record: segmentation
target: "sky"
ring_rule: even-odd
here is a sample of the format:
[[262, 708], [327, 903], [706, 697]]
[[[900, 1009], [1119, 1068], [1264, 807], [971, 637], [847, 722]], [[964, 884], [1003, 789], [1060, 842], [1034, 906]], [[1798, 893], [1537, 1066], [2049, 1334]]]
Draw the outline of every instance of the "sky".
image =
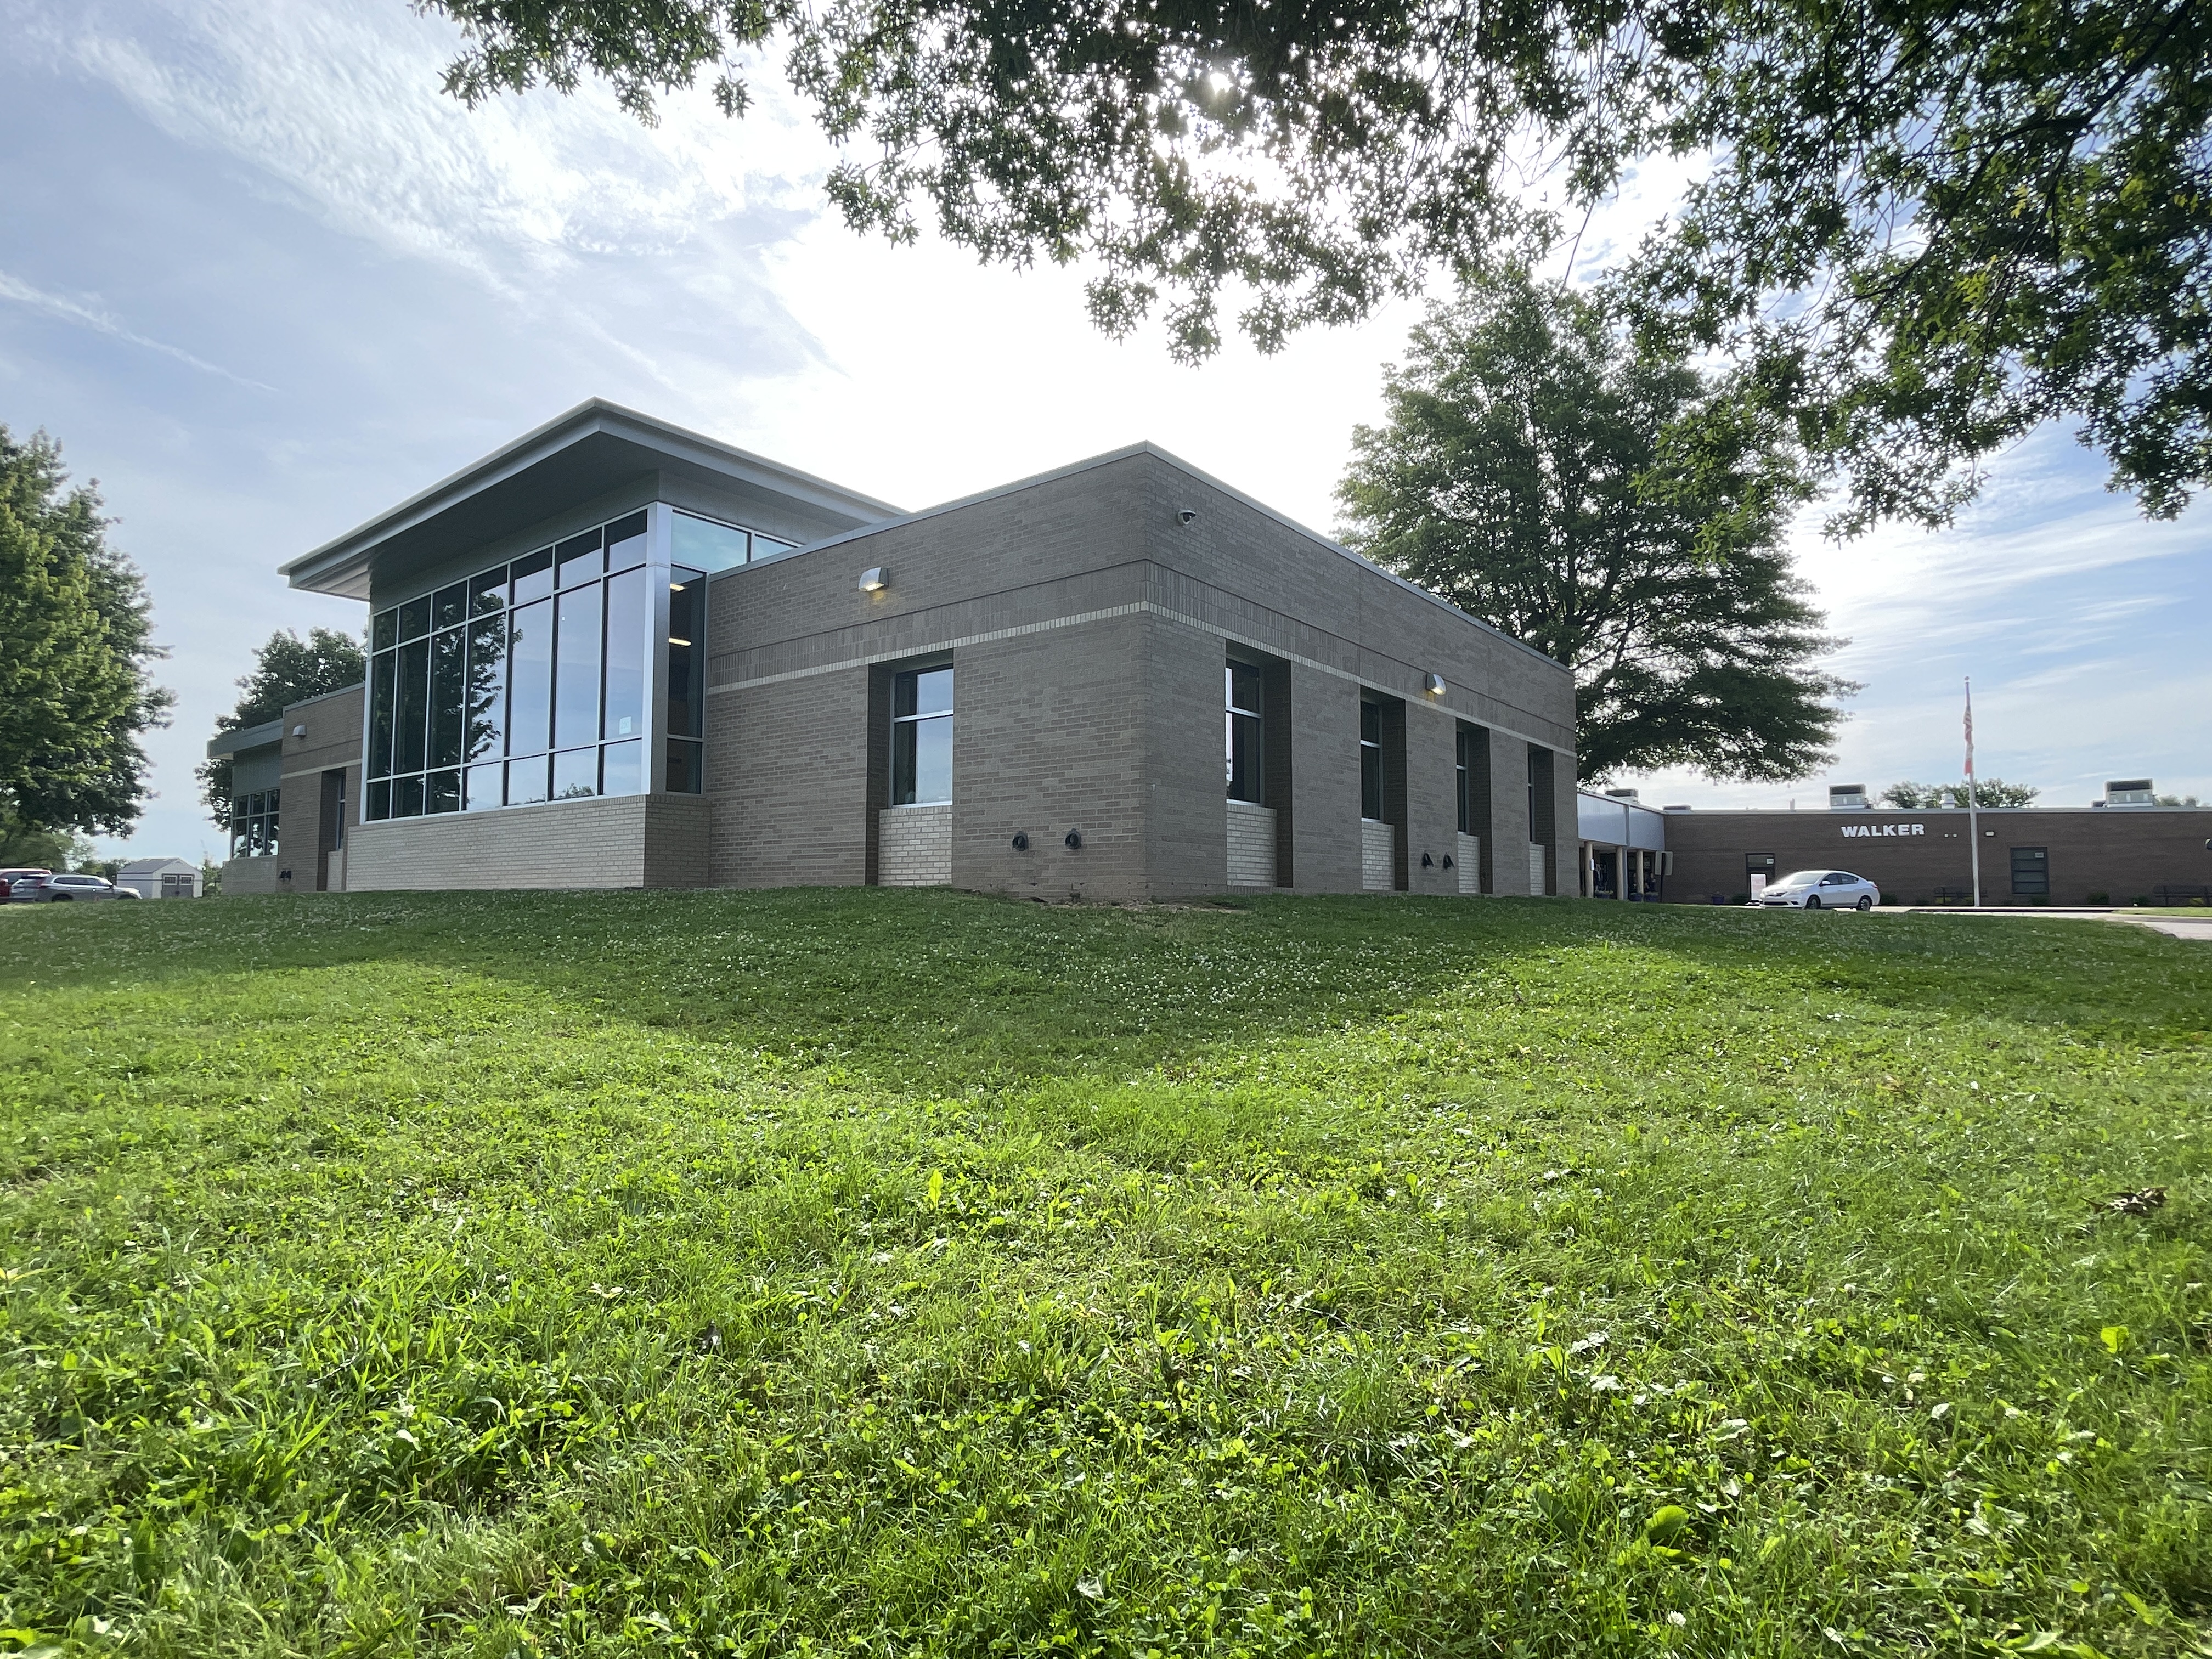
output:
[[[1379, 418], [1381, 377], [1420, 309], [1410, 300], [1265, 358], [1237, 343], [1200, 368], [1173, 366], [1157, 331], [1108, 342], [1086, 320], [1079, 270], [990, 268], [939, 242], [899, 249], [846, 231], [820, 191], [835, 154], [767, 78], [754, 112], [732, 124], [699, 96], [673, 99], [652, 130], [621, 113], [604, 90], [530, 94], [468, 112], [437, 90], [456, 35], [397, 0], [0, 0], [0, 425], [52, 434], [76, 479], [97, 479], [121, 546], [146, 573], [176, 713], [149, 741], [155, 795], [133, 835], [100, 844], [106, 856], [222, 854], [191, 775], [257, 645], [279, 628], [361, 628], [358, 605], [286, 589], [275, 568], [591, 395], [610, 398], [915, 508], [1146, 438], [1325, 533], [1355, 425]], [[1960, 679], [1973, 675], [1980, 773], [2039, 785], [2051, 803], [2087, 803], [2109, 777], [2151, 775], [2162, 789], [2212, 796], [2212, 666], [2203, 647], [2212, 591], [2203, 508], [2156, 524], [2105, 490], [2099, 459], [2052, 429], [1995, 460], [1983, 498], [1942, 533], [1894, 526], [1837, 547], [1804, 524], [1797, 556], [1843, 645], [1827, 665], [1858, 683], [1832, 767], [1802, 784], [1742, 786], [1674, 772], [1631, 780], [1649, 800], [1707, 806], [1825, 803], [1826, 784], [1958, 776]], [[1663, 207], [1675, 180], [1650, 176], [1584, 235], [1579, 258], [1591, 269]]]

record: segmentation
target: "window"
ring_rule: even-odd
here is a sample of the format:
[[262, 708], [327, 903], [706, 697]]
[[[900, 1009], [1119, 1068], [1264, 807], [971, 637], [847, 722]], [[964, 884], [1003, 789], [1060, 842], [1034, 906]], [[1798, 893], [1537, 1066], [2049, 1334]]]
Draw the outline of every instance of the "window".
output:
[[[379, 612], [372, 621], [365, 817], [373, 820], [489, 808], [608, 793], [636, 793], [644, 787], [637, 752], [644, 732], [648, 639], [647, 515], [641, 511]], [[700, 726], [695, 714], [682, 730], [696, 740]], [[602, 755], [611, 744], [623, 747], [620, 757]]]
[[1771, 884], [1776, 869], [1776, 856], [1771, 854], [1751, 853], [1745, 855], [1745, 866], [1747, 877], [1753, 875], [1765, 877]]
[[893, 711], [891, 802], [894, 805], [949, 803], [952, 796], [953, 669], [945, 666], [897, 673], [893, 682]]
[[677, 793], [701, 793], [703, 787], [702, 765], [703, 701], [705, 575], [698, 571], [678, 568], [671, 571], [670, 583], [665, 729], [669, 736], [666, 757], [666, 789]]
[[2041, 847], [2014, 847], [2010, 849], [2011, 891], [2014, 896], [2047, 896], [2050, 891], [2047, 848]]
[[1231, 660], [1226, 666], [1226, 775], [1228, 798], [1263, 805], [1266, 799], [1263, 744], [1263, 671], [1256, 665]]
[[1474, 836], [1483, 835], [1482, 823], [1487, 818], [1487, 732], [1480, 728], [1462, 725], [1457, 729], [1455, 766], [1457, 827], [1460, 833]]
[[256, 791], [234, 799], [231, 806], [231, 858], [274, 856], [279, 850], [279, 790]]
[[1363, 818], [1380, 821], [1383, 816], [1382, 710], [1380, 703], [1364, 698], [1360, 705], [1360, 744], [1359, 750], [1362, 811]]

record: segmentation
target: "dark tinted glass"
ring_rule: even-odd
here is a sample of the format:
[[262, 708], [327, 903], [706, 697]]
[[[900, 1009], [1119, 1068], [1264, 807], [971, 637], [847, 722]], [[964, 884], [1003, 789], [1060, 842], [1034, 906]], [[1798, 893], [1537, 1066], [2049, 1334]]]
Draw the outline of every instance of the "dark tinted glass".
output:
[[896, 805], [940, 803], [951, 800], [953, 721], [948, 717], [919, 719], [894, 724], [892, 801]]
[[1261, 724], [1258, 717], [1232, 710], [1228, 714], [1227, 756], [1227, 787], [1230, 799], [1255, 804], [1264, 804], [1261, 760]]
[[569, 538], [558, 544], [555, 550], [559, 586], [567, 587], [597, 578], [604, 569], [599, 530], [596, 529], [586, 534]]
[[396, 653], [398, 688], [392, 766], [395, 775], [421, 770], [424, 764], [428, 725], [429, 641], [422, 638], [402, 646]]
[[1363, 743], [1380, 744], [1382, 733], [1381, 706], [1376, 702], [1363, 701], [1361, 707], [1361, 739]]
[[423, 781], [420, 775], [393, 780], [392, 817], [405, 817], [422, 815], [424, 803]]
[[425, 595], [403, 603], [398, 608], [398, 636], [402, 642], [419, 637], [428, 632], [432, 605], [430, 596]]
[[372, 650], [388, 649], [398, 642], [398, 614], [396, 610], [387, 610], [378, 613], [374, 619], [372, 628]]
[[550, 594], [552, 590], [552, 550], [545, 548], [514, 562], [509, 568], [512, 586], [511, 604], [519, 605]]
[[457, 624], [464, 619], [467, 606], [468, 584], [457, 583], [436, 592], [433, 599], [434, 627], [442, 629]]
[[[548, 748], [552, 690], [552, 605], [542, 601], [514, 611], [509, 617], [509, 715], [507, 744], [510, 754], [536, 753]], [[514, 799], [510, 783], [510, 802]]]
[[376, 655], [372, 661], [367, 775], [373, 778], [389, 775], [395, 719], [396, 657], [387, 651]]
[[431, 814], [459, 811], [461, 803], [461, 775], [458, 770], [448, 769], [431, 773], [427, 779], [426, 811]]
[[466, 634], [461, 629], [438, 632], [431, 642], [430, 691], [430, 720], [428, 764], [436, 768], [457, 764], [463, 757], [465, 718], [464, 690]]
[[470, 583], [470, 607], [472, 614], [481, 616], [499, 612], [506, 608], [507, 566], [502, 565], [477, 574]]
[[702, 793], [701, 744], [681, 739], [670, 742], [667, 747], [666, 773], [668, 791], [677, 793]]
[[1228, 666], [1228, 707], [1243, 712], [1256, 715], [1261, 712], [1262, 674], [1258, 667], [1241, 663], [1231, 663]]
[[646, 678], [647, 573], [640, 568], [609, 577], [605, 586], [606, 597], [605, 702], [602, 736], [610, 738], [637, 737], [642, 733]]
[[672, 573], [669, 599], [668, 679], [665, 730], [671, 736], [700, 737], [703, 715], [703, 618], [704, 578], [692, 572], [676, 571]]
[[642, 563], [646, 556], [647, 514], [639, 513], [606, 526], [605, 532], [606, 545], [606, 568], [611, 572], [621, 571]]
[[391, 784], [387, 781], [377, 781], [368, 786], [365, 817], [371, 821], [381, 820], [391, 817]]

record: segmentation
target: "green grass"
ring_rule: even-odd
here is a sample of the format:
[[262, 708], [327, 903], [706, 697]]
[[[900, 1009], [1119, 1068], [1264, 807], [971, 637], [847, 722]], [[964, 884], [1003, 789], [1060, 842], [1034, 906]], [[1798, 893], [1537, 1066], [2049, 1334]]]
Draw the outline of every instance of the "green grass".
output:
[[[2131, 927], [1525, 902], [1280, 901], [1158, 911], [1052, 908], [941, 894], [348, 896], [39, 909], [0, 927], [0, 1650], [213, 1655], [748, 1653], [2184, 1654], [2212, 1648], [2212, 1310], [2204, 1180], [2212, 1117], [2212, 949]], [[2161, 1185], [2169, 1200], [2142, 1216], [2100, 1207], [2112, 1194]]]

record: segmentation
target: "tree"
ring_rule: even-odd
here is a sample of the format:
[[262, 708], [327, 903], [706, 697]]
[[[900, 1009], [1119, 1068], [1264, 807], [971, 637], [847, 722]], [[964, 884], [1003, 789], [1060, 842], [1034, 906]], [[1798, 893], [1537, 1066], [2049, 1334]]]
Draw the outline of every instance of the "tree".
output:
[[[1942, 808], [1963, 808], [1968, 804], [1965, 783], [1923, 783], [1905, 781], [1892, 785], [1881, 793], [1881, 800], [1896, 810], [1933, 810]], [[1997, 777], [1977, 779], [1974, 792], [1974, 804], [1983, 807], [2018, 807], [2032, 805], [2041, 792], [2035, 787], [2008, 783]]]
[[10, 835], [125, 832], [137, 818], [146, 791], [141, 732], [163, 723], [173, 694], [152, 684], [148, 665], [167, 653], [152, 643], [150, 606], [136, 567], [105, 542], [108, 525], [94, 484], [68, 489], [58, 447], [42, 432], [21, 443], [0, 426], [0, 825]]
[[1807, 487], [1794, 451], [1717, 386], [1675, 359], [1635, 348], [1599, 301], [1515, 274], [1479, 284], [1415, 329], [1406, 364], [1385, 374], [1386, 424], [1354, 430], [1354, 458], [1338, 492], [1349, 520], [1345, 539], [1358, 550], [1573, 668], [1577, 685], [1577, 742], [1583, 778], [1597, 782], [1620, 770], [1687, 763], [1717, 776], [1776, 780], [1801, 776], [1824, 761], [1840, 714], [1830, 701], [1856, 688], [1808, 665], [1830, 647], [1779, 544]]
[[[290, 629], [276, 631], [255, 653], [254, 670], [235, 682], [244, 694], [233, 711], [216, 720], [217, 732], [240, 730], [276, 720], [293, 703], [362, 684], [366, 675], [366, 657], [360, 641], [336, 630], [317, 628], [304, 641]], [[196, 769], [204, 801], [216, 828], [228, 830], [231, 820], [233, 763], [230, 756], [209, 757]]]
[[2212, 9], [2185, 0], [2083, 0], [2010, 6], [1915, 0], [1847, 7], [1802, 0], [1696, 0], [1658, 9], [1594, 0], [1244, 4], [1225, 0], [412, 0], [464, 31], [445, 88], [472, 105], [503, 92], [602, 77], [646, 120], [659, 96], [711, 72], [723, 111], [739, 116], [750, 100], [738, 63], [767, 55], [848, 157], [830, 174], [829, 196], [853, 227], [910, 240], [921, 215], [988, 261], [1091, 261], [1093, 318], [1120, 333], [1165, 297], [1172, 349], [1194, 358], [1218, 348], [1224, 293], [1245, 295], [1239, 323], [1263, 349], [1299, 326], [1352, 319], [1444, 266], [1463, 275], [1564, 244], [1652, 157], [1687, 158], [1697, 176], [1687, 197], [1622, 267], [1649, 334], [1728, 348], [1750, 369], [1745, 389], [1851, 480], [1844, 526], [1894, 512], [1940, 520], [1973, 483], [1968, 464], [2051, 417], [2072, 417], [2150, 513], [2172, 514], [2204, 481], [2212, 440]]

